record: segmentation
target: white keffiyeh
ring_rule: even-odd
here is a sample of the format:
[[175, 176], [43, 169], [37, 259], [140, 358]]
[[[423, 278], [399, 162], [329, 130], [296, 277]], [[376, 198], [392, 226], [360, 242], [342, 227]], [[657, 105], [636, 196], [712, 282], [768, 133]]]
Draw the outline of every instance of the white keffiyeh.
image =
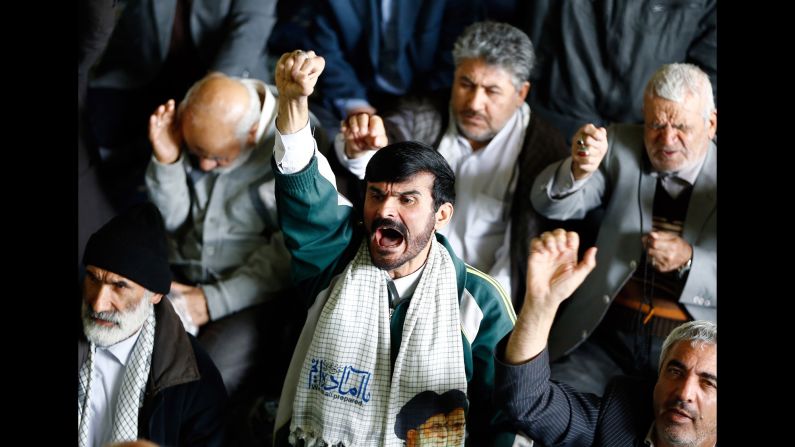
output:
[[[154, 307], [150, 306], [149, 314], [144, 324], [139, 337], [134, 346], [125, 370], [113, 418], [112, 434], [110, 442], [135, 441], [138, 437], [138, 415], [139, 409], [143, 404], [144, 392], [150, 368], [154, 342], [155, 326]], [[89, 398], [93, 379], [94, 357], [96, 346], [92, 341], [89, 348], [88, 360], [83, 364], [79, 372], [78, 407], [78, 439], [80, 447], [87, 447], [89, 423], [91, 412]]]
[[455, 267], [445, 248], [432, 237], [429, 258], [409, 305], [402, 330], [402, 340], [392, 373], [390, 370], [390, 313], [387, 281], [383, 272], [372, 264], [366, 238], [362, 243], [356, 256], [336, 283], [319, 317], [297, 381], [290, 428], [290, 443], [295, 444], [297, 439], [304, 439], [307, 447], [324, 445], [365, 446], [402, 446], [403, 442], [395, 434], [395, 419], [402, 406], [414, 396], [426, 390], [442, 393], [455, 388], [465, 393], [467, 386], [460, 328]]

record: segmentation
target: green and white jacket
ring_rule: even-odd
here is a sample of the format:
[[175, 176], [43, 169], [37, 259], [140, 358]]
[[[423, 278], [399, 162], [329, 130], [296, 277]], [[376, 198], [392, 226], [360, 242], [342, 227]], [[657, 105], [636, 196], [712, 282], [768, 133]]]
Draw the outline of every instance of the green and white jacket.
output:
[[[334, 176], [324, 156], [317, 151], [307, 126], [299, 132], [286, 136], [277, 134], [274, 152], [274, 167], [279, 221], [286, 245], [292, 256], [291, 274], [301, 299], [305, 301], [308, 308], [307, 326], [314, 325], [335, 283], [354, 256], [366, 232], [349, 202], [336, 189]], [[455, 267], [459, 302], [461, 332], [470, 405], [467, 417], [468, 445], [513, 446], [514, 434], [491, 401], [494, 384], [494, 350], [499, 340], [512, 330], [516, 317], [509, 297], [492, 277], [466, 264], [456, 256], [444, 237], [437, 234], [436, 238], [448, 251]], [[293, 402], [280, 402], [276, 424], [276, 445], [286, 445]], [[397, 305], [391, 317], [392, 345], [396, 353], [400, 345], [403, 322], [410, 303], [408, 298]], [[310, 159], [307, 165], [292, 174], [281, 164], [286, 151], [304, 151], [303, 157]], [[292, 386], [296, 386], [303, 359], [293, 356], [282, 394]], [[310, 337], [303, 337], [299, 344], [312, 342]]]

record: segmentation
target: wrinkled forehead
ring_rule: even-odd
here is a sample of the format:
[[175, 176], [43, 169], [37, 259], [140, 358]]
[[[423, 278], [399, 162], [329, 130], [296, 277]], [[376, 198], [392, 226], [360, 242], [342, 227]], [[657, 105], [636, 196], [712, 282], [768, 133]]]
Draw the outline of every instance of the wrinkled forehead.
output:
[[511, 75], [510, 69], [498, 63], [491, 63], [481, 58], [468, 58], [466, 59], [462, 59], [456, 67], [456, 73], [460, 75], [471, 75], [479, 77], [510, 79]]
[[694, 369], [697, 374], [708, 374], [717, 377], [717, 344], [700, 341], [682, 340], [673, 345], [663, 361], [662, 366], [665, 366], [674, 363], [680, 364], [689, 369]]
[[706, 119], [703, 115], [704, 107], [703, 100], [697, 95], [687, 94], [681, 102], [673, 101], [657, 96], [647, 96], [644, 102], [644, 113], [647, 123], [650, 120], [658, 122], [690, 122]]
[[97, 266], [90, 264], [86, 266], [86, 271], [90, 273], [95, 277], [105, 281], [111, 282], [123, 281], [137, 286], [141, 286], [133, 281], [123, 276]]
[[104, 284], [115, 286], [124, 286], [124, 288], [135, 293], [142, 293], [147, 290], [140, 284], [126, 277], [96, 266], [94, 265], [89, 265], [85, 267], [87, 272], [85, 280], [88, 281], [90, 275], [100, 282]]

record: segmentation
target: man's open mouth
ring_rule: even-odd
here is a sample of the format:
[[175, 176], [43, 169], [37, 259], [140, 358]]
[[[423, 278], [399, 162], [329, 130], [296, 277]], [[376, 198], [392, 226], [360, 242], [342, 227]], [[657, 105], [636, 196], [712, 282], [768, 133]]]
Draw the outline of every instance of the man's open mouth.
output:
[[405, 241], [406, 229], [402, 224], [396, 221], [389, 219], [377, 219], [372, 225], [372, 229], [371, 231], [372, 237], [378, 247], [386, 249], [400, 246]]
[[374, 233], [375, 240], [378, 246], [384, 248], [391, 248], [396, 247], [402, 244], [404, 237], [402, 233], [396, 229], [382, 226], [376, 229]]

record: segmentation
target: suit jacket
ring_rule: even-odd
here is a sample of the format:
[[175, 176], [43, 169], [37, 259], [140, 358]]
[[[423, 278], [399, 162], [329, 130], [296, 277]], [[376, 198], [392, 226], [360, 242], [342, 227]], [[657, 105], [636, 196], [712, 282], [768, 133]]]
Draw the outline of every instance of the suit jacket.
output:
[[538, 60], [530, 96], [530, 105], [554, 125], [568, 138], [586, 122], [606, 127], [610, 123], [643, 123], [642, 105], [644, 89], [649, 78], [663, 63], [684, 62], [697, 65], [709, 76], [714, 94], [717, 99], [717, 0], [658, 1], [654, 0], [606, 0], [597, 2], [578, 0], [537, 0], [526, 3], [524, 12], [525, 29], [535, 46]]
[[[613, 299], [636, 269], [642, 252], [641, 235], [650, 232], [652, 223], [652, 208], [656, 184], [643, 142], [643, 125], [615, 125], [608, 128], [608, 152], [598, 169], [581, 189], [561, 199], [551, 199], [548, 193], [560, 164], [556, 163], [548, 167], [536, 178], [531, 195], [532, 204], [539, 213], [554, 219], [580, 218], [589, 210], [603, 203], [607, 205], [597, 240], [597, 266], [570, 299], [568, 305], [561, 307], [550, 334], [549, 344], [550, 356], [554, 360], [574, 349], [593, 332], [607, 311]], [[717, 295], [716, 273], [717, 265], [716, 229], [717, 221], [717, 146], [710, 141], [705, 161], [694, 185], [684, 224], [682, 237], [693, 246], [693, 262], [679, 301], [686, 309], [692, 318], [716, 321]]]
[[405, 77], [412, 80], [408, 91], [432, 91], [451, 86], [454, 67], [452, 53], [453, 44], [466, 26], [476, 21], [480, 16], [480, 9], [474, 0], [392, 0], [401, 3], [397, 10], [398, 46], [400, 52], [398, 61], [380, 61], [381, 25], [380, 0], [329, 0], [319, 2], [318, 11], [307, 35], [307, 46], [326, 59], [326, 67], [319, 81], [319, 90], [324, 98], [326, 108], [332, 111], [333, 99], [348, 98], [367, 99], [372, 92], [379, 90], [375, 82], [375, 75], [379, 65], [390, 62], [395, 64]]
[[[262, 0], [193, 0], [190, 13], [190, 37], [197, 50], [203, 64], [210, 70], [222, 71], [227, 75], [260, 79], [270, 79], [266, 64], [266, 40], [275, 21], [273, 10], [275, 2]], [[124, 89], [141, 87], [153, 80], [158, 73], [169, 51], [177, 0], [137, 0], [125, 3], [107, 48], [91, 82], [91, 86]]]
[[[531, 113], [522, 147], [516, 162], [519, 168], [516, 188], [514, 192], [510, 210], [511, 228], [511, 285], [513, 293], [512, 299], [515, 309], [519, 309], [523, 301], [525, 289], [526, 265], [529, 240], [542, 232], [558, 225], [536, 212], [527, 201], [535, 177], [550, 163], [563, 159], [570, 151], [559, 133], [535, 113]], [[449, 95], [436, 96], [403, 100], [393, 113], [383, 116], [388, 139], [390, 143], [405, 141], [420, 141], [437, 149], [447, 127], [449, 120]]]
[[602, 398], [590, 393], [580, 393], [564, 383], [550, 382], [549, 354], [546, 349], [534, 359], [522, 365], [509, 365], [501, 362], [507, 336], [498, 345], [496, 367], [495, 402], [511, 420], [517, 428], [542, 445], [591, 446], [630, 446], [645, 447], [644, 439], [654, 419], [652, 403], [654, 383], [648, 380], [619, 376], [609, 383]]

